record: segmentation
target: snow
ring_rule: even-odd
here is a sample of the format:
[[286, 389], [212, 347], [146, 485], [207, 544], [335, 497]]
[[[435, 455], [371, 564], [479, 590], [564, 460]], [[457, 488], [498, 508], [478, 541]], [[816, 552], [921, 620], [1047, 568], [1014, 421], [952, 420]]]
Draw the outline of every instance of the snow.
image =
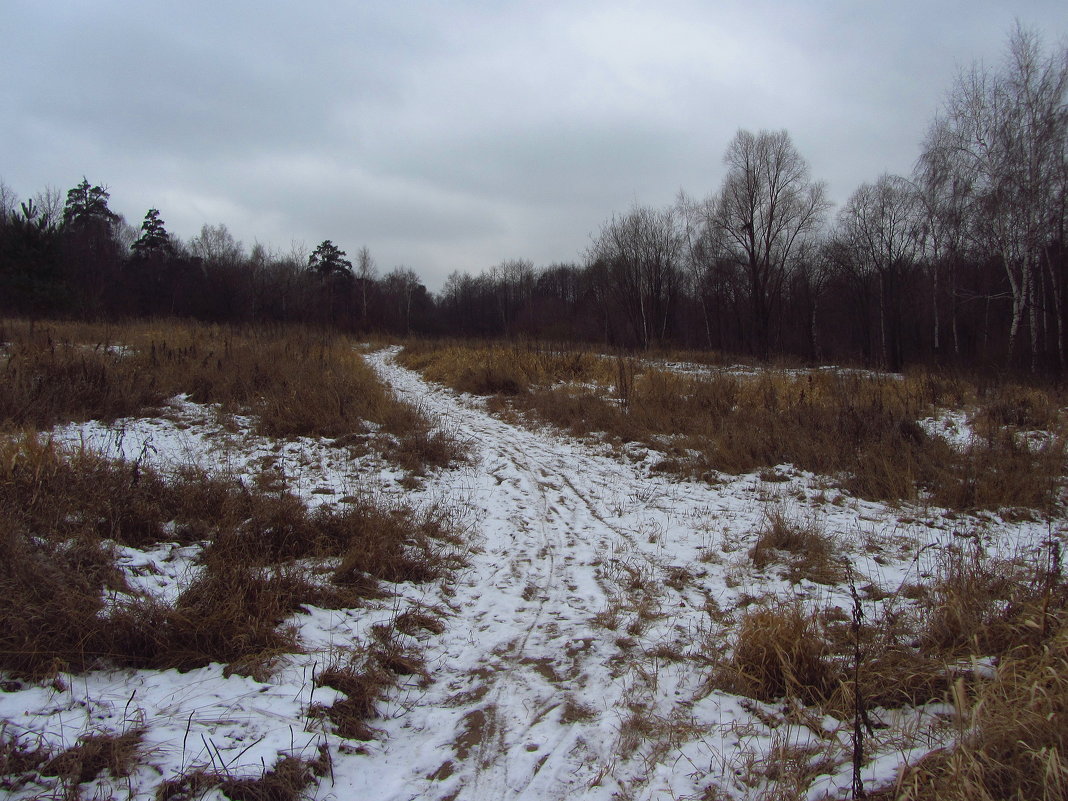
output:
[[[822, 478], [782, 465], [787, 482], [763, 482], [757, 475], [727, 476], [716, 486], [667, 478], [650, 470], [658, 455], [632, 445], [622, 458], [610, 448], [514, 425], [487, 414], [482, 400], [449, 392], [398, 366], [390, 349], [368, 353], [367, 359], [395, 391], [472, 448], [470, 464], [431, 475], [415, 491], [402, 488], [403, 473], [371, 453], [358, 454], [312, 437], [280, 442], [251, 433], [251, 421], [177, 398], [162, 417], [65, 426], [52, 432], [56, 440], [171, 469], [189, 464], [239, 475], [275, 475], [310, 504], [333, 503], [359, 492], [454, 508], [469, 538], [466, 568], [431, 585], [398, 585], [395, 596], [349, 611], [310, 610], [293, 618], [306, 652], [289, 656], [268, 682], [233, 676], [217, 664], [194, 671], [99, 671], [0, 694], [0, 720], [6, 731], [67, 748], [84, 732], [146, 726], [146, 765], [119, 786], [133, 798], [152, 798], [156, 784], [199, 766], [223, 766], [232, 775], [256, 775], [281, 753], [313, 757], [321, 742], [331, 748], [333, 771], [312, 791], [315, 798], [456, 799], [467, 801], [699, 797], [710, 784], [739, 800], [759, 795], [767, 756], [786, 745], [830, 757], [830, 768], [811, 787], [808, 798], [845, 797], [851, 782], [849, 723], [826, 718], [802, 725], [784, 720], [780, 710], [708, 686], [708, 661], [728, 647], [725, 633], [707, 609], [733, 610], [746, 598], [787, 595], [824, 607], [852, 608], [849, 587], [786, 582], [773, 564], [757, 571], [746, 556], [770, 506], [795, 519], [815, 521], [835, 539], [862, 584], [892, 591], [930, 570], [932, 548], [952, 542], [965, 525], [934, 510], [896, 508], [826, 492]], [[306, 714], [312, 702], [331, 702], [335, 691], [313, 687], [312, 674], [341, 649], [358, 648], [373, 627], [412, 606], [444, 610], [445, 633], [421, 637], [431, 681], [404, 683], [382, 705], [372, 742], [356, 744], [340, 739]], [[151, 550], [121, 549], [121, 563], [137, 588], [170, 597], [189, 579], [196, 548], [164, 544]], [[929, 741], [911, 748], [889, 735], [876, 740], [862, 777], [869, 787], [892, 780], [900, 766], [942, 743]], [[993, 551], [1017, 552], [1048, 535], [1040, 524], [972, 521], [966, 525]], [[921, 730], [935, 712], [911, 709], [891, 731]], [[959, 420], [930, 422], [956, 440]], [[11, 798], [28, 798], [41, 790], [12, 790]], [[871, 600], [864, 612], [878, 615], [881, 602]]]

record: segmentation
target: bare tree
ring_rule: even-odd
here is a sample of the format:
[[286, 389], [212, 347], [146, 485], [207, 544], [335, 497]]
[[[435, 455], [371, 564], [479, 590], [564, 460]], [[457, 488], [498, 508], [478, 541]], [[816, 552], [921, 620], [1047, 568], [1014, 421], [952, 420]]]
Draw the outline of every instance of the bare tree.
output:
[[635, 207], [624, 216], [614, 217], [604, 224], [588, 253], [588, 258], [604, 287], [603, 300], [614, 304], [623, 317], [623, 325], [630, 330], [633, 342], [645, 348], [666, 338], [671, 309], [681, 288], [681, 272], [682, 240], [672, 208], [660, 211], [645, 207]]
[[746, 273], [754, 329], [755, 349], [760, 357], [768, 358], [770, 346], [770, 323], [773, 309], [781, 295], [783, 284], [799, 244], [819, 229], [830, 206], [825, 197], [824, 183], [810, 180], [807, 163], [795, 149], [786, 131], [761, 131], [756, 134], [741, 129], [729, 145], [724, 160], [728, 170], [718, 198], [715, 223], [722, 245], [738, 259]]
[[0, 222], [3, 222], [7, 216], [15, 213], [18, 203], [18, 194], [12, 189], [0, 178]]
[[[1064, 369], [1064, 287], [1051, 259], [1056, 238], [1063, 236], [1065, 221], [1066, 142], [1068, 138], [1068, 111], [1065, 100], [1068, 89], [1068, 46], [1044, 55], [1038, 35], [1018, 27], [1010, 37], [1006, 62], [1001, 72], [992, 73], [977, 65], [961, 75], [948, 98], [945, 113], [934, 121], [924, 145], [921, 167], [927, 186], [957, 199], [963, 207], [972, 244], [979, 249], [999, 255], [1011, 291], [1012, 314], [1008, 340], [1008, 359], [1013, 359], [1019, 334], [1026, 324], [1030, 333], [1030, 369], [1036, 369], [1040, 350], [1040, 309], [1052, 309], [1055, 319], [1058, 360]], [[1046, 290], [1052, 297], [1044, 304]]]
[[807, 321], [806, 329], [809, 341], [809, 355], [816, 361], [823, 361], [823, 348], [819, 328], [819, 322], [824, 296], [834, 272], [834, 263], [831, 240], [827, 239], [806, 241], [797, 254], [797, 268], [794, 272], [794, 284], [795, 302], [802, 302], [806, 311]]
[[402, 323], [405, 337], [409, 334], [411, 329], [411, 314], [413, 297], [422, 284], [417, 274], [410, 268], [403, 266], [399, 266], [385, 276], [382, 282], [386, 295], [391, 297], [395, 301], [399, 319]]
[[357, 254], [354, 272], [360, 287], [361, 297], [361, 324], [365, 329], [368, 324], [368, 289], [375, 280], [377, 275], [377, 266], [367, 247], [363, 245]]
[[34, 204], [37, 208], [41, 219], [46, 226], [57, 226], [62, 218], [65, 204], [66, 193], [54, 186], [46, 186], [44, 190], [36, 194], [34, 198]]
[[941, 306], [943, 294], [948, 298], [949, 325], [954, 357], [960, 357], [960, 339], [958, 323], [958, 310], [960, 301], [958, 283], [962, 267], [968, 252], [968, 238], [966, 224], [965, 193], [956, 190], [953, 184], [942, 180], [942, 166], [930, 161], [926, 153], [918, 162], [915, 172], [915, 186], [923, 211], [920, 234], [924, 263], [928, 265], [931, 276], [933, 323], [932, 337], [935, 354], [943, 352], [943, 339]]
[[187, 246], [191, 256], [201, 259], [206, 263], [212, 263], [220, 265], [230, 265], [235, 264], [244, 258], [244, 248], [241, 242], [235, 239], [225, 224], [213, 225], [203, 224], [198, 235], [190, 239]]
[[490, 270], [489, 278], [494, 287], [497, 309], [500, 318], [501, 330], [505, 336], [510, 336], [518, 313], [522, 307], [528, 303], [533, 293], [535, 281], [535, 272], [533, 263], [529, 260], [513, 259], [504, 261]]
[[898, 176], [884, 174], [873, 184], [862, 184], [851, 196], [839, 214], [840, 230], [859, 256], [864, 267], [874, 273], [877, 279], [880, 346], [883, 365], [896, 370], [902, 365], [896, 317], [892, 323], [888, 319], [888, 308], [895, 299], [890, 296], [895, 292], [898, 279], [913, 266], [919, 251], [922, 218], [920, 198], [910, 182]]
[[681, 239], [683, 267], [689, 283], [689, 289], [700, 305], [706, 346], [712, 348], [711, 311], [707, 287], [710, 283], [711, 273], [714, 269], [720, 248], [714, 233], [715, 200], [711, 198], [701, 201], [695, 200], [681, 190], [676, 197], [674, 209]]

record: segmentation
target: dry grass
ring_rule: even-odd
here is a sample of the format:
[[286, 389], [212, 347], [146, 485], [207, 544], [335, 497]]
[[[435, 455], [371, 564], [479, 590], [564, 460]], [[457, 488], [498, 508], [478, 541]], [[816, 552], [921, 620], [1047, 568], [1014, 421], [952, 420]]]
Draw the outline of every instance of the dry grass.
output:
[[814, 610], [807, 610], [798, 600], [765, 602], [745, 610], [740, 619], [731, 659], [720, 666], [717, 682], [730, 689], [761, 701], [773, 701], [786, 696], [797, 698], [808, 704], [819, 704], [827, 699], [838, 683], [837, 671], [831, 659], [831, 650], [824, 636], [818, 615]]
[[[74, 746], [56, 754], [0, 737], [0, 789], [13, 791], [40, 784], [40, 777], [58, 777], [60, 786], [49, 797], [77, 800], [86, 797], [81, 786], [105, 774], [115, 780], [131, 776], [143, 763], [143, 728], [133, 728], [120, 733], [99, 732], [83, 734]], [[330, 755], [324, 744], [315, 759], [310, 760], [282, 754], [271, 767], [264, 767], [260, 776], [239, 776], [215, 767], [193, 769], [176, 778], [162, 782], [156, 789], [156, 801], [191, 801], [202, 798], [215, 789], [234, 801], [297, 801], [305, 796], [310, 785], [330, 771]]]
[[[882, 500], [921, 500], [961, 510], [1016, 507], [1050, 511], [1063, 484], [1065, 449], [1060, 397], [1051, 390], [1005, 386], [990, 388], [928, 373], [894, 376], [841, 371], [790, 372], [769, 370], [753, 374], [685, 375], [630, 359], [598, 357], [582, 352], [545, 354], [526, 347], [435, 345], [420, 344], [402, 352], [402, 361], [431, 378], [460, 390], [495, 395], [498, 410], [504, 405], [579, 435], [602, 434], [623, 441], [640, 441], [666, 454], [659, 469], [715, 481], [717, 472], [742, 473], [786, 464], [836, 478], [843, 487], [860, 496]], [[961, 452], [939, 437], [929, 436], [916, 422], [939, 409], [973, 407], [972, 419], [980, 441]], [[1017, 433], [1038, 427], [1055, 435], [1040, 446], [1024, 442]]]
[[423, 372], [430, 380], [445, 384], [459, 391], [485, 395], [496, 394], [513, 396], [529, 392], [533, 387], [548, 387], [563, 382], [603, 382], [611, 380], [614, 368], [610, 361], [590, 352], [536, 343], [518, 344], [508, 346], [487, 344], [478, 346], [444, 342], [417, 342], [406, 345], [399, 358], [400, 363], [409, 368]]
[[82, 735], [74, 746], [53, 757], [37, 768], [41, 774], [47, 776], [58, 776], [68, 786], [90, 782], [105, 770], [111, 777], [122, 778], [129, 776], [138, 766], [144, 730], [139, 728], [134, 728], [120, 734], [105, 732]]
[[885, 790], [884, 796], [903, 800], [936, 798], [952, 801], [1039, 799], [1046, 801], [1060, 801], [1068, 797], [1068, 618], [1061, 614], [1049, 636], [1039, 647], [1019, 647], [1001, 662], [992, 681], [969, 691], [961, 685], [954, 694], [961, 733], [955, 747], [935, 752], [904, 773], [895, 787]]
[[774, 507], [767, 511], [756, 542], [748, 553], [756, 568], [763, 569], [772, 564], [782, 563], [786, 569], [785, 577], [795, 584], [804, 579], [823, 584], [838, 584], [846, 578], [844, 566], [835, 557], [835, 540], [822, 529], [814, 520], [803, 522], [791, 520], [781, 507]]
[[215, 769], [202, 768], [190, 771], [179, 778], [162, 783], [156, 790], [155, 801], [191, 801], [205, 797], [210, 790], [217, 789], [234, 801], [298, 801], [306, 795], [307, 790], [312, 783], [326, 775], [329, 769], [329, 754], [322, 748], [319, 756], [313, 761], [290, 755], [281, 755], [270, 768], [264, 767], [260, 777], [235, 777]]
[[376, 718], [378, 714], [378, 701], [385, 691], [396, 683], [396, 674], [380, 663], [373, 651], [361, 654], [351, 653], [340, 656], [315, 676], [315, 685], [329, 687], [345, 695], [328, 707], [317, 706], [311, 710], [310, 715], [324, 717], [332, 723], [336, 734], [342, 737], [365, 741], [373, 739], [374, 732], [367, 722]]
[[[49, 676], [60, 670], [82, 671], [100, 664], [189, 669], [217, 660], [244, 674], [264, 676], [277, 656], [300, 649], [293, 633], [282, 624], [304, 605], [338, 608], [356, 606], [362, 597], [381, 592], [379, 582], [426, 581], [457, 565], [456, 538], [443, 511], [431, 509], [418, 513], [403, 507], [388, 508], [364, 498], [344, 508], [310, 511], [293, 496], [248, 489], [239, 483], [185, 472], [166, 478], [146, 467], [106, 459], [84, 451], [65, 451], [34, 437], [22, 437], [0, 448], [0, 666], [16, 675]], [[198, 569], [172, 605], [131, 593], [115, 563], [112, 540], [142, 546], [194, 536], [208, 541]], [[334, 566], [329, 581], [313, 574], [299, 559]], [[114, 599], [105, 606], [106, 592]]]
[[30, 743], [27, 738], [20, 739], [8, 731], [5, 723], [0, 728], [0, 790], [11, 791], [32, 780], [40, 766], [49, 760], [49, 753], [38, 742]]
[[1048, 635], [1055, 615], [1068, 606], [1068, 588], [1063, 579], [1059, 541], [1050, 541], [1046, 556], [1027, 559], [1004, 560], [988, 557], [978, 543], [948, 548], [940, 556], [933, 581], [927, 589], [922, 603], [927, 612], [923, 622], [922, 641], [925, 649], [937, 651], [948, 659], [971, 655], [1004, 656], [1021, 646], [1038, 647]]
[[393, 436], [391, 449], [412, 469], [445, 466], [464, 457], [463, 448], [446, 436], [432, 432], [429, 421], [413, 407], [394, 398], [356, 351], [352, 342], [340, 336], [300, 327], [235, 329], [175, 322], [94, 327], [7, 321], [0, 325], [0, 430], [44, 429], [59, 423], [95, 419], [107, 421], [144, 412], [181, 393], [196, 402], [218, 404], [227, 412], [253, 414], [260, 433], [275, 437], [319, 436], [337, 439], [368, 432], [368, 422]]
[[[932, 702], [953, 703], [958, 729], [955, 745], [935, 751], [902, 774], [896, 786], [880, 788], [872, 797], [891, 799], [1064, 799], [1068, 788], [1068, 590], [1058, 541], [1051, 539], [1044, 554], [1011, 560], [991, 559], [976, 543], [947, 548], [938, 554], [933, 578], [913, 604], [891, 596], [882, 603], [877, 616], [852, 627], [842, 610], [808, 610], [797, 601], [764, 601], [742, 614], [731, 658], [718, 662], [715, 678], [721, 686], [766, 702], [786, 697], [816, 708], [814, 720], [828, 714], [845, 722], [858, 712], [858, 695], [866, 709], [912, 707]], [[808, 779], [797, 786], [771, 776], [768, 791], [803, 798]], [[971, 666], [995, 660], [993, 679]], [[779, 760], [770, 754], [764, 762], [779, 770]]]

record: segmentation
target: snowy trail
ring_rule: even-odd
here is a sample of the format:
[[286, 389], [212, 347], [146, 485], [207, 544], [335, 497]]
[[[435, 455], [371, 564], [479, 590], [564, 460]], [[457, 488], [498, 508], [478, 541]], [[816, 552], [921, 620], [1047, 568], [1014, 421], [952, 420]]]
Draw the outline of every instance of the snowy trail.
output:
[[[615, 760], [613, 749], [630, 677], [612, 666], [620, 633], [594, 625], [595, 615], [605, 611], [611, 599], [604, 575], [614, 561], [626, 561], [631, 571], [657, 571], [655, 546], [635, 536], [645, 518], [664, 528], [670, 521], [670, 504], [645, 503], [638, 514], [626, 509], [628, 497], [667, 497], [659, 483], [639, 474], [633, 466], [589, 452], [582, 446], [515, 426], [489, 415], [474, 401], [428, 385], [416, 374], [394, 364], [390, 350], [369, 355], [369, 361], [400, 396], [470, 443], [473, 453], [472, 467], [458, 471], [464, 501], [474, 507], [482, 539], [451, 601], [456, 611], [440, 640], [434, 687], [406, 719], [409, 731], [390, 733], [377, 762], [411, 761], [411, 735], [423, 736], [429, 726], [453, 736], [440, 744], [440, 764], [428, 773], [409, 775], [402, 798], [462, 798], [471, 800], [573, 798], [588, 789], [599, 798], [609, 787], [588, 788], [602, 768]], [[566, 721], [567, 701], [588, 711], [584, 721]]]

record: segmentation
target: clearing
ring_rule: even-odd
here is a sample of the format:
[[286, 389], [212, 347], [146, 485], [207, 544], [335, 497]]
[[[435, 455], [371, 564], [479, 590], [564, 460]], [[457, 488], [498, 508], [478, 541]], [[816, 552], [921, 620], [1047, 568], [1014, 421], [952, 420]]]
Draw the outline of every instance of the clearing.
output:
[[[770, 473], [723, 476], [718, 484], [675, 480], [652, 469], [661, 456], [635, 444], [620, 448], [572, 439], [547, 429], [513, 424], [487, 412], [485, 399], [449, 391], [396, 364], [396, 348], [368, 353], [366, 359], [399, 396], [471, 449], [468, 463], [402, 484], [403, 474], [370, 454], [356, 458], [313, 437], [276, 441], [249, 432], [248, 421], [178, 401], [164, 417], [62, 426], [55, 438], [163, 466], [188, 463], [245, 476], [272, 471], [309, 505], [339, 503], [354, 493], [447, 509], [466, 533], [465, 566], [436, 582], [398, 584], [394, 594], [354, 610], [307, 609], [293, 618], [306, 652], [289, 657], [264, 681], [230, 674], [217, 664], [189, 671], [100, 671], [61, 677], [52, 686], [13, 682], [0, 697], [0, 725], [9, 738], [68, 748], [85, 732], [144, 728], [144, 765], [120, 781], [102, 775], [83, 787], [84, 798], [109, 792], [152, 798], [158, 783], [206, 767], [234, 776], [258, 775], [283, 753], [309, 758], [325, 743], [333, 759], [329, 774], [306, 792], [316, 798], [469, 800], [757, 798], [785, 786], [808, 798], [847, 797], [853, 780], [853, 719], [816, 714], [795, 701], [760, 702], [733, 691], [730, 656], [745, 612], [787, 599], [831, 622], [849, 620], [856, 602], [870, 621], [911, 608], [898, 592], [937, 573], [938, 554], [958, 546], [1016, 559], [1033, 558], [1064, 521], [1011, 521], [859, 501], [817, 476], [782, 465]], [[369, 642], [375, 625], [421, 609], [432, 613], [445, 627], [411, 636], [425, 659], [423, 675], [410, 675], [379, 704], [370, 741], [345, 740], [306, 713], [313, 703], [329, 703], [334, 693], [311, 679], [334, 654]], [[861, 775], [867, 786], [891, 781], [900, 767], [954, 738], [952, 706], [936, 702], [891, 710], [872, 708]], [[817, 534], [833, 547], [817, 567], [792, 567], [787, 547], [758, 560], [752, 549], [775, 522]], [[126, 566], [164, 594], [192, 570], [190, 548], [172, 546], [145, 553], [128, 548]], [[35, 797], [41, 785], [9, 788], [12, 798]]]

